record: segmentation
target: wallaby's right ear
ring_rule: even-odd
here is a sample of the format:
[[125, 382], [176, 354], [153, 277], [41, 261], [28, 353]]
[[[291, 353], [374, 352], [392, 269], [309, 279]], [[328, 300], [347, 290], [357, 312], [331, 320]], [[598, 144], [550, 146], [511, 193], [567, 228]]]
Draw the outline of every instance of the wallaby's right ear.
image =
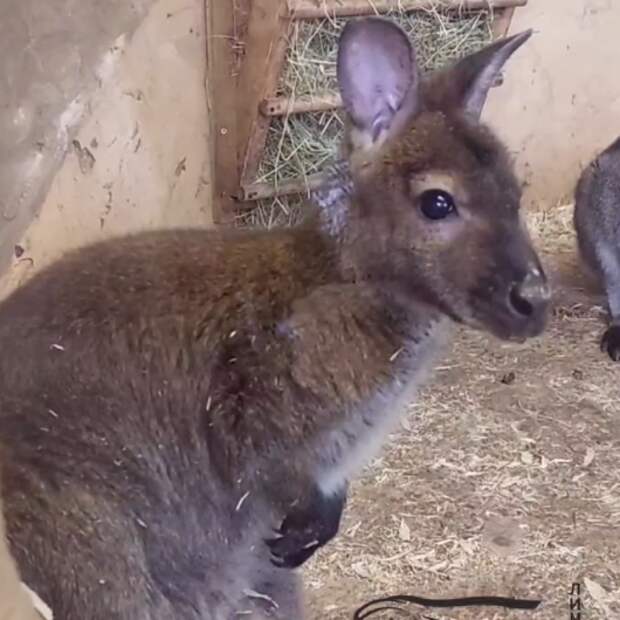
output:
[[390, 135], [396, 132], [419, 108], [418, 84], [419, 80], [415, 54], [406, 34], [399, 26], [383, 18], [371, 17], [348, 21], [340, 36], [337, 63], [337, 74], [343, 105], [359, 135], [355, 146], [371, 147], [383, 142]]
[[428, 84], [425, 99], [426, 104], [444, 109], [457, 109], [475, 121], [479, 120], [490, 89], [501, 73], [502, 69], [513, 53], [529, 39], [532, 33], [531, 29], [521, 33], [502, 39], [491, 44], [476, 52], [464, 57], [452, 65], [432, 75]]

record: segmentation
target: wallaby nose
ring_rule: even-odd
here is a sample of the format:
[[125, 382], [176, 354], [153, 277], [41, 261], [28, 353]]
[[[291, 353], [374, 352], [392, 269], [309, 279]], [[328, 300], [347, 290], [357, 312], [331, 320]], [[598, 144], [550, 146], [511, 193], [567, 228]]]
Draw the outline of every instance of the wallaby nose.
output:
[[526, 319], [532, 317], [545, 311], [551, 296], [550, 288], [546, 277], [540, 268], [536, 267], [529, 271], [522, 281], [514, 283], [510, 289], [509, 294], [509, 303], [513, 312]]

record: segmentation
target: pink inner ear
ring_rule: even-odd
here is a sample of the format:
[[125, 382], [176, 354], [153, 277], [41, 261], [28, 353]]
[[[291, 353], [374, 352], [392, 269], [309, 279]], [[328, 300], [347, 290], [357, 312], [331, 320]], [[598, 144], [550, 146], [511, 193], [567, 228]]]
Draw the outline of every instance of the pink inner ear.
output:
[[358, 128], [368, 131], [375, 141], [382, 131], [389, 128], [395, 115], [402, 105], [411, 89], [417, 87], [417, 71], [414, 52], [405, 33], [397, 25], [382, 18], [367, 18], [349, 22], [342, 32], [338, 56], [338, 79], [345, 108]]

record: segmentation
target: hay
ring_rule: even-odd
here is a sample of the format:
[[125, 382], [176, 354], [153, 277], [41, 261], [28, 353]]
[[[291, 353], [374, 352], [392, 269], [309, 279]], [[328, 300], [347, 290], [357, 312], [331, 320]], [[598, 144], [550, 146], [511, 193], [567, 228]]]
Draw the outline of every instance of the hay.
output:
[[[278, 184], [287, 180], [305, 177], [319, 171], [336, 156], [343, 128], [341, 110], [319, 113], [308, 113], [273, 119], [268, 134], [265, 150], [259, 169], [257, 181]], [[414, 42], [422, 72], [433, 70], [482, 47], [491, 41], [492, 13], [485, 11], [459, 14], [436, 8], [431, 10], [406, 13], [395, 10], [387, 15], [401, 25]], [[336, 61], [338, 37], [346, 19], [327, 19], [295, 22], [284, 71], [278, 89], [278, 95], [293, 97], [315, 95], [337, 90], [336, 75]], [[268, 227], [293, 224], [303, 210], [303, 197], [282, 197], [271, 200], [258, 201], [255, 208], [238, 218], [239, 226]]]

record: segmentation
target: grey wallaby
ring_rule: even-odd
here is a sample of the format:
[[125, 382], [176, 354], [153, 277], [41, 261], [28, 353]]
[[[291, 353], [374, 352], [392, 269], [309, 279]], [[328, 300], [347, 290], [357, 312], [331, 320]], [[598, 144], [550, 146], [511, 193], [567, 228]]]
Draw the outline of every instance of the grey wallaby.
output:
[[577, 235], [579, 252], [585, 265], [603, 286], [606, 295], [610, 320], [610, 324], [603, 334], [601, 341], [601, 349], [606, 352], [613, 361], [620, 361], [620, 137], [598, 155], [583, 171], [576, 186], [575, 194], [574, 223]]
[[346, 173], [337, 187], [340, 198], [310, 206], [306, 220], [296, 227], [269, 231], [172, 230], [135, 234], [72, 251], [31, 279], [0, 305], [0, 438], [4, 504], [9, 541], [25, 582], [51, 607], [57, 620], [231, 620], [244, 612], [288, 620], [304, 617], [297, 574], [294, 570], [337, 533], [350, 479], [374, 453], [412, 398], [454, 323], [462, 323], [504, 339], [524, 340], [545, 330], [550, 288], [519, 213], [521, 191], [505, 149], [479, 119], [489, 89], [509, 56], [530, 37], [530, 31], [499, 41], [427, 78], [420, 78], [415, 53], [402, 29], [385, 19], [367, 18], [350, 21], [342, 32], [338, 57], [338, 83], [349, 120], [343, 149]]

